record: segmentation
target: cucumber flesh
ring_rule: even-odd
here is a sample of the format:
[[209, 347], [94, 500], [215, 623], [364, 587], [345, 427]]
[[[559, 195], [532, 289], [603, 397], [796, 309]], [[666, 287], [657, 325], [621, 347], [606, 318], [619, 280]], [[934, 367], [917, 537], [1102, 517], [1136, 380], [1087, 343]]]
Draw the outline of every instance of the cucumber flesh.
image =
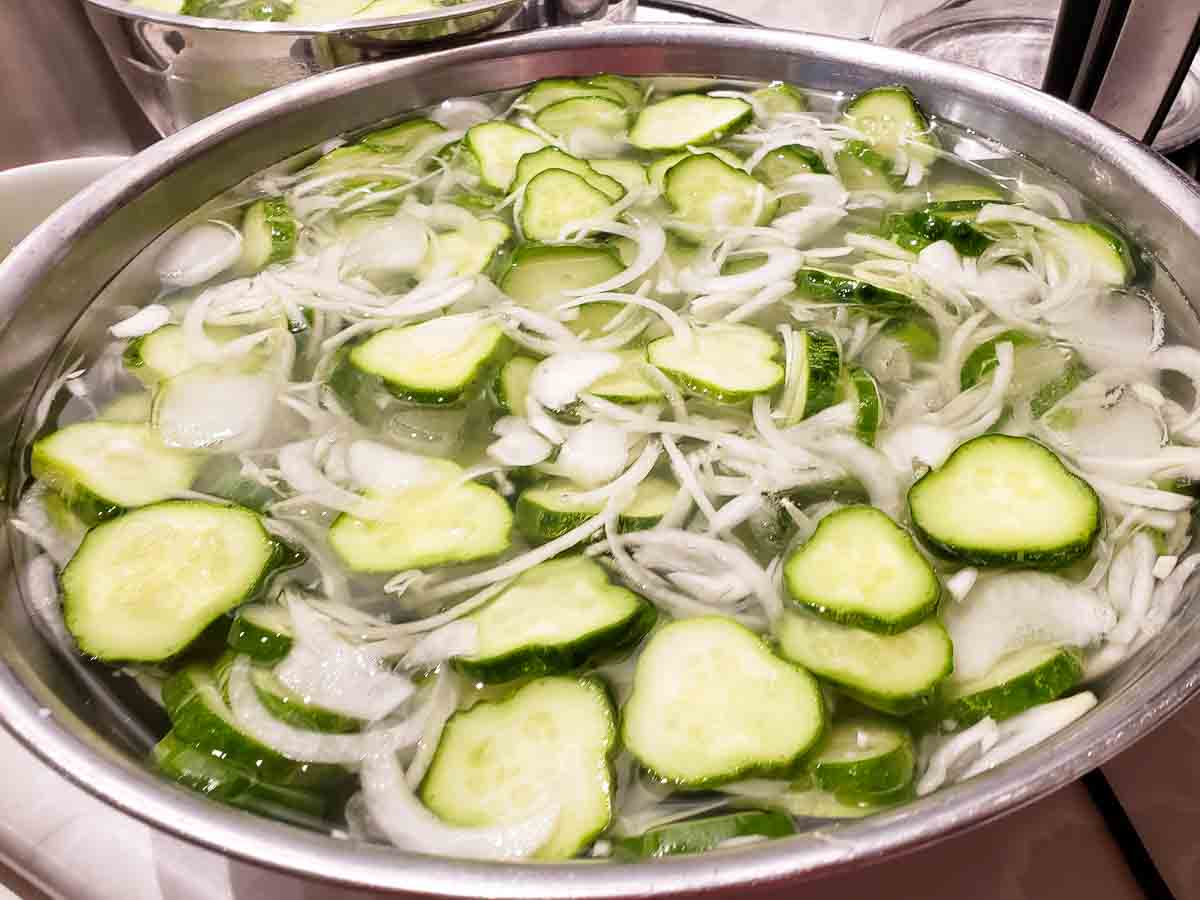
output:
[[446, 131], [439, 123], [427, 118], [417, 118], [383, 129], [373, 131], [363, 136], [360, 140], [361, 144], [376, 150], [404, 155], [410, 153], [425, 141]]
[[248, 656], [256, 662], [269, 664], [280, 661], [290, 652], [293, 640], [291, 616], [285, 607], [277, 605], [249, 604], [239, 609], [231, 624], [227, 642], [230, 648]]
[[618, 255], [611, 248], [596, 246], [525, 244], [517, 248], [509, 266], [499, 282], [501, 291], [517, 302], [539, 311], [547, 311], [568, 300], [565, 292], [584, 288], [602, 282], [622, 271], [624, 267]]
[[630, 143], [642, 150], [672, 150], [717, 142], [749, 125], [753, 119], [753, 109], [749, 103], [735, 98], [718, 98], [695, 94], [682, 94], [659, 102], [646, 107], [640, 112], [629, 134]]
[[860, 190], [882, 192], [893, 192], [902, 188], [903, 178], [895, 174], [892, 160], [880, 153], [871, 145], [862, 141], [849, 141], [834, 155], [840, 179], [847, 190]]
[[235, 268], [238, 273], [244, 275], [253, 274], [272, 264], [287, 261], [294, 255], [299, 227], [286, 201], [281, 198], [266, 198], [254, 202], [246, 210], [242, 224], [242, 255]]
[[664, 189], [664, 180], [667, 172], [679, 162], [692, 156], [704, 154], [714, 156], [734, 169], [742, 169], [742, 160], [737, 155], [723, 148], [717, 147], [705, 147], [694, 152], [690, 149], [661, 156], [646, 169], [647, 176], [652, 186], [661, 194]]
[[777, 204], [765, 186], [754, 177], [726, 163], [713, 154], [701, 153], [682, 159], [665, 172], [663, 194], [674, 212], [676, 224], [688, 231], [702, 232], [717, 227], [734, 227], [767, 223], [773, 218]]
[[250, 679], [260, 703], [276, 718], [296, 728], [338, 734], [359, 732], [366, 723], [362, 720], [353, 718], [309, 702], [305, 697], [287, 689], [268, 669], [256, 668], [251, 671]]
[[784, 114], [794, 114], [806, 112], [808, 108], [808, 104], [802, 91], [788, 84], [781, 82], [775, 82], [768, 86], [754, 91], [751, 96], [755, 99], [769, 117]]
[[599, 77], [595, 79], [581, 80], [558, 78], [544, 79], [538, 82], [521, 97], [521, 105], [535, 115], [550, 106], [572, 98], [601, 98], [622, 106], [626, 105], [626, 94], [615, 87], [601, 83]]
[[1040, 644], [1007, 654], [984, 675], [976, 679], [960, 681], [952, 679], [945, 684], [937, 717], [940, 722], [953, 725], [955, 729], [965, 728], [986, 717], [999, 721], [1013, 716], [1031, 707], [1055, 700], [1076, 686], [1082, 677], [1083, 669], [1079, 653], [1073, 648], [1054, 645]]
[[878, 717], [855, 716], [834, 723], [820, 746], [806, 765], [816, 787], [847, 801], [866, 800], [881, 796], [893, 795], [909, 786], [913, 780], [915, 765], [915, 753], [912, 735], [903, 724]]
[[495, 219], [486, 219], [463, 228], [437, 234], [432, 237], [430, 252], [417, 270], [417, 277], [427, 278], [436, 264], [448, 262], [452, 265], [449, 271], [450, 277], [464, 277], [482, 273], [492, 264], [501, 248], [512, 236], [512, 230], [504, 223]]
[[894, 157], [900, 149], [913, 159], [928, 165], [936, 159], [937, 139], [932, 133], [930, 124], [913, 95], [905, 86], [890, 85], [868, 90], [852, 98], [843, 110], [843, 121], [867, 135], [872, 146], [887, 157]]
[[1136, 266], [1130, 246], [1123, 236], [1113, 229], [1097, 222], [1074, 222], [1060, 219], [1056, 222], [1068, 232], [1070, 238], [1078, 249], [1087, 255], [1092, 265], [1093, 278], [1108, 286], [1123, 287], [1133, 281], [1136, 274]]
[[613, 74], [606, 73], [583, 79], [583, 84], [591, 89], [600, 88], [610, 91], [617, 95], [624, 101], [625, 105], [633, 109], [641, 106], [643, 101], [643, 92], [641, 86], [633, 80]]
[[521, 158], [546, 146], [546, 141], [532, 132], [504, 122], [493, 121], [477, 125], [469, 129], [464, 139], [465, 145], [478, 163], [481, 180], [486, 187], [505, 193], [511, 189], [515, 178], [517, 166]]
[[690, 392], [708, 397], [719, 402], [736, 403], [775, 389], [783, 381], [784, 369], [776, 360], [780, 347], [771, 335], [756, 327], [744, 325], [712, 325], [694, 332], [690, 342], [671, 336], [651, 342], [648, 351], [649, 362]]
[[564, 99], [543, 108], [535, 117], [535, 123], [545, 131], [557, 137], [568, 137], [576, 128], [587, 128], [613, 135], [625, 132], [630, 117], [623, 103], [597, 96], [587, 96]]
[[766, 839], [785, 837], [796, 832], [795, 824], [789, 815], [773, 810], [742, 810], [737, 812], [682, 821], [656, 827], [634, 837], [619, 838], [613, 841], [616, 856], [642, 859], [700, 853], [717, 848], [726, 842], [739, 838], [759, 837]]
[[505, 363], [498, 373], [493, 389], [497, 403], [505, 413], [524, 418], [527, 414], [527, 400], [534, 370], [539, 362], [535, 359], [523, 356], [515, 356]]
[[525, 187], [523, 204], [519, 217], [522, 232], [528, 241], [560, 241], [562, 230], [572, 223], [600, 216], [611, 206], [611, 200], [605, 193], [593, 187], [582, 177], [561, 169], [547, 169], [534, 176]]
[[[554, 147], [545, 147], [535, 152], [527, 154], [519, 160], [516, 170], [516, 186], [525, 185], [537, 175], [549, 169], [560, 169], [581, 177], [592, 187], [604, 194], [609, 200], [614, 202], [624, 196], [625, 189], [620, 181], [600, 172], [590, 163], [572, 156]], [[634, 163], [630, 163], [640, 171], [641, 167]]]
[[588, 389], [588, 393], [614, 403], [625, 404], [639, 404], [656, 402], [663, 399], [662, 390], [649, 380], [644, 373], [648, 360], [645, 349], [620, 351], [616, 354], [621, 358], [621, 364], [618, 369], [592, 383]]
[[632, 160], [620, 159], [592, 159], [587, 161], [589, 166], [596, 172], [614, 180], [620, 184], [625, 191], [645, 189], [649, 183], [647, 171], [641, 164]]
[[[604, 502], [582, 504], [572, 499], [583, 490], [567, 480], [558, 479], [536, 484], [525, 489], [518, 498], [515, 511], [516, 526], [533, 543], [543, 543], [561, 536], [602, 511]], [[631, 502], [618, 517], [618, 530], [625, 532], [651, 528], [671, 509], [679, 488], [674, 482], [653, 475], [639, 485]]]
[[883, 415], [883, 398], [876, 379], [865, 369], [860, 367], [852, 367], [848, 370], [844, 383], [844, 397], [855, 405], [855, 430], [858, 437], [866, 445], [873, 446]]
[[[123, 355], [123, 362], [127, 370], [146, 385], [154, 385], [163, 380], [175, 377], [202, 365], [188, 350], [182, 326], [174, 324], [167, 324], [148, 334], [130, 341]], [[261, 369], [268, 358], [261, 345], [258, 349], [221, 363], [221, 371], [235, 373], [250, 373]], [[218, 327], [205, 327], [205, 335], [217, 345], [226, 344], [245, 334], [240, 328]]]

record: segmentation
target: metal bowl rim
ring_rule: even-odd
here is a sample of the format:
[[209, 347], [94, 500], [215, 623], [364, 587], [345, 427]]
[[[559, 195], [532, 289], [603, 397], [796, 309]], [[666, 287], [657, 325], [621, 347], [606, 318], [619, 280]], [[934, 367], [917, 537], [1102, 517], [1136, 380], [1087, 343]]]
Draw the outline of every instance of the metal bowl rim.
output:
[[[1064, 731], [995, 770], [892, 811], [793, 838], [693, 857], [636, 865], [597, 865], [584, 862], [533, 864], [474, 862], [341, 841], [226, 808], [168, 784], [108, 748], [98, 751], [55, 720], [8, 664], [0, 661], [0, 721], [32, 751], [79, 786], [120, 809], [180, 838], [258, 865], [314, 879], [349, 885], [461, 898], [584, 898], [658, 896], [820, 877], [860, 867], [931, 844], [1029, 804], [1108, 760], [1168, 717], [1200, 689], [1200, 644], [1186, 646], [1179, 636], [1164, 635], [1165, 657], [1126, 688], [1119, 702], [1103, 702]], [[724, 25], [659, 25], [555, 29], [320, 75], [243, 102], [161, 141], [94, 185], [44, 223], [0, 265], [0, 319], [19, 305], [24, 288], [50, 273], [63, 249], [121, 205], [209, 148], [271, 121], [277, 111], [302, 108], [368, 86], [419, 73], [425, 66], [498, 61], [543, 52], [667, 45], [766, 52], [782, 51], [832, 64], [866, 64], [902, 81], [906, 73], [934, 87], [952, 87], [1034, 115], [1061, 138], [1103, 153], [1110, 162], [1137, 173], [1140, 183], [1193, 234], [1200, 235], [1200, 187], [1143, 145], [1069, 106], [1018, 83], [977, 70], [863, 42], [803, 33]]]

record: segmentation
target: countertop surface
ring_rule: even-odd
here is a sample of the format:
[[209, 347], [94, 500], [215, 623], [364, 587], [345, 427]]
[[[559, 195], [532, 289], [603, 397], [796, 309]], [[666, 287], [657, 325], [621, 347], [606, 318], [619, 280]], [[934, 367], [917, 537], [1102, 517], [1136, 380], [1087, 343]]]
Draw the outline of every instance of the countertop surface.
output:
[[[1008, 817], [925, 850], [837, 879], [775, 889], [755, 896], [794, 900], [855, 900], [885, 896], [929, 900], [1017, 900], [1037, 898], [1127, 900], [1200, 897], [1200, 754], [1200, 703], [1195, 703], [1098, 773]], [[352, 900], [366, 895], [309, 884], [237, 863], [164, 836], [119, 813], [62, 779], [0, 730], [0, 899], [61, 897], [79, 900], [271, 900], [277, 898]], [[0, 143], [0, 169], [60, 157], [131, 152], [151, 140], [151, 133], [114, 78], [101, 51], [92, 45], [76, 0], [39, 0], [35, 3], [0, 3], [0, 56], [8, 60], [0, 116], [6, 136]], [[764, 24], [863, 38], [870, 34], [882, 0], [853, 0], [837, 4], [802, 4], [794, 0], [706, 0], [704, 5]], [[681, 18], [676, 12], [642, 11], [645, 20]]]

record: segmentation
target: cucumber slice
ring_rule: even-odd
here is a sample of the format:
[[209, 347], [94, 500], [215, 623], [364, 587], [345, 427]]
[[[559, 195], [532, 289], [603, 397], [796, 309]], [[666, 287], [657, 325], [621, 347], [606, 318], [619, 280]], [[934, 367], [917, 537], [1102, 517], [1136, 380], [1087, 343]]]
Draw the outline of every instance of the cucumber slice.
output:
[[775, 656], [761, 639], [744, 627], [723, 617], [700, 617], [672, 622], [656, 632], [645, 645], [637, 661], [632, 693], [622, 712], [623, 745], [654, 775], [681, 788], [703, 788], [754, 774], [766, 775], [788, 771], [819, 739], [824, 726], [824, 707], [818, 683], [805, 671]]
[[[229, 373], [198, 368], [159, 382], [152, 405], [151, 424], [165, 445], [183, 450], [211, 452], [235, 452], [251, 450], [259, 446], [269, 428], [277, 402], [278, 386], [276, 379], [267, 376]], [[222, 400], [235, 397], [239, 405], [232, 411]]]
[[904, 294], [846, 275], [813, 268], [799, 270], [795, 278], [797, 290], [803, 296], [814, 301], [826, 303], [836, 303], [860, 306], [872, 311], [877, 310], [892, 313], [915, 307], [914, 301]]
[[972, 225], [973, 213], [963, 214], [952, 211], [945, 211], [928, 206], [923, 209], [889, 215], [883, 224], [883, 232], [886, 237], [903, 248], [915, 253], [938, 241], [947, 241], [964, 257], [978, 257], [992, 244], [992, 239]]
[[622, 271], [624, 267], [619, 257], [612, 248], [604, 246], [572, 245], [550, 246], [524, 243], [516, 248], [509, 266], [499, 282], [501, 291], [518, 303], [540, 311], [547, 311], [570, 299], [565, 292], [584, 288], [602, 282]]
[[596, 172], [613, 179], [619, 183], [625, 191], [638, 191], [643, 190], [649, 185], [649, 181], [646, 169], [639, 163], [629, 159], [593, 159], [587, 161], [590, 167]]
[[314, 819], [323, 819], [329, 811], [331, 797], [323, 792], [271, 784], [260, 779], [252, 771], [238, 767], [211, 753], [196, 749], [181, 739], [172, 730], [152, 750], [152, 762], [163, 775], [194, 791], [231, 806], [276, 819], [287, 820], [296, 819], [296, 814]]
[[203, 665], [189, 665], [168, 678], [162, 685], [162, 699], [173, 728], [174, 737], [182, 743], [232, 765], [254, 772], [263, 781], [272, 784], [305, 789], [329, 789], [345, 783], [348, 773], [339, 766], [299, 762], [288, 759], [241, 730], [235, 721], [210, 670]]
[[972, 439], [958, 447], [940, 468], [926, 473], [909, 489], [908, 503], [915, 531], [925, 545], [942, 557], [978, 566], [1013, 566], [1048, 569], [1064, 567], [1089, 553], [1102, 521], [1100, 501], [1091, 486], [1068, 470], [1051, 450], [1028, 438], [991, 434]]
[[484, 219], [474, 225], [433, 235], [432, 249], [417, 271], [418, 278], [426, 278], [438, 262], [451, 261], [450, 277], [466, 277], [484, 272], [496, 259], [501, 248], [513, 235], [509, 226], [497, 219]]
[[[551, 169], [557, 169], [569, 172], [582, 178], [592, 187], [604, 194], [609, 200], [614, 202], [624, 196], [625, 190], [620, 181], [601, 173], [588, 162], [568, 154], [555, 147], [545, 147], [540, 150], [524, 155], [517, 164], [515, 186], [525, 185], [541, 172]], [[629, 163], [641, 170], [637, 163]]]
[[132, 511], [92, 529], [61, 574], [65, 622], [83, 653], [102, 660], [155, 662], [169, 659], [183, 650], [214, 621], [240, 604], [253, 600], [276, 572], [302, 563], [303, 557], [269, 536], [257, 515], [242, 508], [199, 501], [167, 501]]
[[[126, 369], [146, 385], [154, 385], [163, 380], [180, 375], [204, 364], [189, 353], [181, 325], [167, 324], [150, 333], [131, 340], [124, 351], [122, 359]], [[265, 351], [260, 349], [243, 355], [222, 364], [221, 370], [234, 373], [250, 373], [261, 369], [266, 359]], [[205, 327], [205, 335], [219, 345], [228, 343], [247, 333], [235, 328], [223, 327]]]
[[1067, 231], [1079, 250], [1087, 255], [1092, 265], [1093, 277], [1105, 284], [1116, 287], [1126, 286], [1133, 281], [1136, 274], [1136, 266], [1133, 254], [1128, 243], [1123, 236], [1113, 229], [1097, 222], [1074, 222], [1057, 218], [1057, 223]]
[[534, 369], [539, 362], [535, 359], [523, 356], [514, 356], [498, 372], [493, 388], [497, 403], [505, 413], [524, 418], [527, 414], [527, 399]]
[[777, 187], [790, 177], [799, 174], [829, 174], [821, 155], [811, 148], [798, 144], [791, 144], [773, 149], [763, 158], [753, 170], [753, 174], [770, 186]]
[[976, 679], [964, 681], [950, 680], [944, 686], [937, 717], [940, 722], [954, 722], [954, 729], [965, 728], [986, 717], [1001, 721], [1034, 706], [1054, 700], [1076, 686], [1083, 676], [1083, 667], [1078, 651], [1069, 647], [1041, 644], [1011, 653], [1003, 658], [986, 674]]
[[589, 96], [564, 99], [544, 107], [535, 117], [535, 123], [545, 131], [563, 139], [576, 129], [583, 127], [614, 135], [624, 132], [629, 124], [629, 115], [623, 103], [598, 96]]
[[634, 837], [617, 838], [613, 841], [615, 856], [641, 859], [700, 853], [717, 848], [726, 842], [739, 838], [759, 837], [769, 839], [784, 837], [794, 834], [796, 830], [793, 820], [789, 815], [773, 810], [743, 810], [737, 812], [682, 821], [656, 827]]
[[1010, 397], [1016, 398], [1028, 404], [1030, 414], [1035, 418], [1039, 418], [1076, 387], [1090, 376], [1091, 372], [1070, 347], [1047, 341], [1039, 341], [1020, 331], [1008, 331], [975, 348], [965, 361], [960, 374], [960, 382], [963, 390], [972, 387], [993, 371], [997, 365], [996, 346], [1007, 341], [1014, 345], [1014, 369], [1008, 392]]
[[149, 425], [108, 422], [96, 420], [69, 425], [37, 440], [31, 449], [31, 473], [66, 500], [70, 509], [86, 523], [92, 524], [120, 515], [123, 511], [164, 500], [191, 487], [199, 466], [199, 459], [193, 454], [165, 446]]
[[785, 613], [777, 631], [781, 654], [807, 668], [823, 679], [834, 684], [866, 706], [892, 715], [907, 715], [931, 706], [940, 683], [949, 676], [953, 668], [953, 650], [950, 638], [943, 625], [934, 617], [899, 634], [887, 635], [842, 625], [809, 615]]
[[493, 490], [473, 482], [458, 483], [462, 469], [444, 461], [448, 474], [447, 480], [435, 484], [415, 486], [393, 494], [367, 492], [366, 499], [386, 504], [389, 512], [385, 521], [361, 518], [344, 513], [335, 520], [329, 531], [329, 541], [334, 551], [352, 571], [383, 573], [473, 561], [495, 556], [508, 548], [513, 515], [503, 498]]
[[235, 454], [212, 454], [195, 480], [194, 489], [199, 492], [219, 497], [261, 514], [265, 513], [267, 505], [281, 498], [281, 493], [243, 472], [243, 461]]
[[359, 142], [364, 146], [376, 150], [405, 156], [431, 137], [445, 133], [445, 128], [429, 118], [415, 118], [387, 128], [373, 131], [361, 137]]
[[774, 82], [768, 86], [754, 91], [751, 96], [755, 99], [768, 116], [802, 113], [808, 110], [807, 101], [802, 91], [788, 84], [781, 82]]
[[594, 79], [582, 80], [559, 78], [543, 79], [535, 84], [521, 99], [520, 104], [534, 114], [548, 107], [568, 99], [598, 97], [623, 106], [626, 103], [624, 93], [613, 86], [596, 82], [606, 76], [598, 76]]
[[883, 334], [900, 342], [915, 360], [927, 362], [937, 359], [940, 354], [940, 338], [936, 329], [931, 323], [911, 318], [890, 319], [883, 328]]
[[673, 150], [717, 142], [743, 129], [753, 121], [753, 107], [747, 102], [734, 98], [719, 98], [696, 94], [681, 94], [646, 107], [640, 112], [628, 136], [631, 145], [644, 150]]
[[230, 648], [252, 658], [255, 662], [269, 664], [280, 661], [290, 652], [293, 640], [291, 618], [286, 608], [277, 605], [254, 604], [244, 606], [238, 610], [230, 627], [227, 642]]
[[525, 155], [539, 150], [547, 145], [545, 140], [532, 132], [502, 121], [492, 121], [477, 125], [468, 130], [464, 139], [465, 145], [477, 162], [482, 183], [488, 187], [506, 194], [512, 188], [519, 160]]
[[673, 336], [653, 341], [648, 348], [649, 361], [686, 390], [725, 403], [735, 403], [772, 390], [782, 382], [785, 370], [776, 360], [780, 347], [770, 334], [754, 326], [719, 324], [695, 330], [691, 341], [684, 341]]
[[785, 417], [785, 424], [792, 425], [832, 405], [835, 401], [841, 369], [840, 349], [836, 340], [826, 332], [816, 329], [802, 329], [795, 332], [794, 349], [795, 358], [791, 360], [792, 372], [792, 381], [786, 388], [780, 405]]
[[815, 754], [808, 760], [807, 768], [816, 787], [829, 792], [846, 801], [866, 800], [899, 793], [912, 783], [915, 767], [915, 754], [912, 736], [908, 729], [899, 723], [876, 717], [857, 716], [852, 718], [835, 722]]
[[885, 634], [896, 634], [918, 624], [936, 611], [942, 589], [936, 575], [909, 535], [884, 513], [870, 506], [853, 506], [834, 511], [822, 518], [810, 539], [786, 558], [784, 565], [784, 580], [790, 597], [813, 612], [833, 621]]
[[910, 90], [902, 85], [891, 85], [875, 88], [859, 94], [849, 101], [843, 111], [843, 121], [865, 134], [872, 145], [878, 152], [888, 157], [895, 157], [898, 150], [902, 150], [913, 159], [927, 165], [934, 162], [939, 144], [932, 131], [930, 124]]
[[604, 569], [595, 561], [582, 556], [569, 556], [542, 563], [526, 571], [494, 599], [465, 619], [477, 626], [478, 646], [474, 654], [457, 658], [454, 664], [468, 677], [484, 683], [499, 683], [521, 678], [566, 673], [635, 646], [654, 624], [657, 615], [654, 607], [626, 588], [611, 584]]
[[143, 390], [120, 394], [100, 410], [97, 416], [98, 420], [108, 422], [130, 424], [145, 424], [149, 421], [153, 398], [153, 394], [149, 391]]
[[579, 176], [561, 169], [547, 169], [532, 178], [525, 187], [523, 204], [519, 217], [522, 234], [529, 241], [558, 241], [563, 228], [571, 223], [602, 215], [613, 204], [608, 196]]
[[853, 403], [856, 410], [855, 431], [860, 440], [868, 446], [873, 446], [877, 432], [882, 420], [884, 404], [878, 384], [873, 376], [863, 368], [855, 366], [849, 369], [842, 384], [842, 389], [845, 399]]
[[839, 177], [847, 190], [862, 190], [892, 192], [899, 190], [903, 185], [903, 178], [895, 174], [892, 160], [876, 151], [873, 146], [862, 141], [847, 141], [847, 143], [834, 155]]
[[743, 160], [735, 154], [720, 147], [706, 147], [695, 152], [690, 149], [660, 157], [647, 168], [647, 176], [652, 186], [661, 194], [664, 190], [664, 180], [668, 171], [681, 161], [695, 155], [710, 155], [714, 156], [734, 169], [741, 169]]
[[988, 203], [1008, 203], [1010, 198], [1007, 192], [998, 185], [979, 182], [967, 183], [958, 183], [952, 182], [930, 186], [928, 194], [932, 206], [962, 202], [978, 203], [980, 208]]
[[287, 261], [294, 255], [299, 226], [284, 198], [266, 198], [254, 202], [246, 209], [242, 223], [242, 254], [234, 269], [238, 274], [247, 275], [258, 272], [269, 265]]
[[390, 392], [401, 399], [418, 403], [439, 405], [457, 402], [488, 375], [508, 344], [502, 328], [470, 314], [443, 317], [414, 325], [391, 328], [378, 332], [351, 350], [344, 362], [363, 373], [380, 378]]
[[636, 108], [642, 105], [643, 99], [643, 90], [636, 81], [620, 76], [606, 73], [583, 79], [583, 84], [589, 88], [602, 88], [620, 96], [626, 106]]
[[447, 723], [420, 792], [424, 804], [445, 821], [465, 826], [484, 826], [519, 822], [539, 812], [548, 803], [557, 803], [559, 811], [554, 833], [535, 855], [542, 859], [566, 859], [574, 856], [606, 828], [611, 820], [613, 785], [610, 760], [615, 750], [615, 716], [604, 688], [595, 680], [551, 677], [531, 681], [503, 702], [483, 702], [456, 714]]
[[[518, 498], [515, 510], [515, 520], [518, 530], [534, 543], [543, 543], [561, 536], [603, 510], [603, 501], [583, 505], [573, 498], [583, 489], [564, 479], [556, 479], [527, 487]], [[618, 517], [618, 529], [623, 532], [653, 528], [670, 509], [678, 492], [678, 487], [673, 481], [653, 476], [643, 481], [637, 488], [633, 500]]]
[[618, 351], [622, 363], [618, 369], [592, 383], [586, 392], [611, 402], [630, 405], [656, 402], [663, 399], [663, 392], [645, 376], [645, 367], [649, 364], [645, 349]]
[[219, 0], [182, 0], [182, 4], [176, 3], [176, 8], [166, 10], [187, 16], [245, 21], [286, 21], [292, 13], [292, 3], [285, 0]]
[[260, 702], [274, 717], [297, 728], [330, 733], [352, 733], [360, 731], [366, 723], [362, 721], [311, 703], [307, 698], [290, 690], [279, 681], [269, 669], [255, 668], [251, 673], [250, 679]]
[[670, 167], [665, 174], [663, 193], [677, 220], [689, 231], [703, 232], [717, 226], [742, 226], [768, 223], [774, 217], [777, 202], [763, 184], [752, 176], [724, 162], [714, 154], [705, 153], [688, 156]]

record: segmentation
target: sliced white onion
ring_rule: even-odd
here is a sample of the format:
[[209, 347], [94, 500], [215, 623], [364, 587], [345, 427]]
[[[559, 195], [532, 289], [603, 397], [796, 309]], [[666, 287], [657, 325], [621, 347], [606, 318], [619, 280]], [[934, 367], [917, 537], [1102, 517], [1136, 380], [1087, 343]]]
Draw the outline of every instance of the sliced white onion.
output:
[[925, 796], [938, 789], [962, 769], [967, 760], [975, 759], [992, 748], [1000, 737], [995, 720], [986, 717], [958, 734], [942, 737], [927, 737], [923, 743], [923, 751], [928, 748], [928, 761], [915, 789], [918, 796]]
[[413, 453], [407, 453], [378, 442], [367, 440], [356, 440], [350, 444], [346, 452], [346, 461], [350, 478], [361, 487], [384, 492], [396, 492], [418, 486], [431, 484], [446, 479], [446, 470], [443, 462]]
[[956, 602], [962, 602], [974, 586], [980, 574], [976, 568], [967, 567], [962, 569], [946, 580], [945, 585], [947, 590]]
[[443, 665], [438, 671], [436, 681], [427, 707], [424, 730], [417, 744], [417, 748], [405, 774], [408, 785], [414, 790], [419, 786], [432, 762], [444, 728], [450, 717], [457, 711], [461, 694], [459, 678], [452, 668]]
[[478, 627], [474, 622], [459, 619], [425, 634], [402, 658], [401, 665], [410, 669], [431, 668], [456, 657], [473, 655], [477, 650], [479, 642]]
[[556, 354], [540, 362], [533, 371], [530, 386], [530, 394], [544, 407], [554, 410], [562, 410], [574, 402], [583, 391], [598, 379], [617, 370], [621, 364], [621, 358], [613, 353], [590, 351], [577, 351]]
[[593, 420], [571, 430], [555, 461], [555, 469], [562, 475], [583, 486], [594, 487], [616, 478], [625, 469], [629, 454], [626, 434], [622, 429], [610, 424]]
[[959, 780], [965, 780], [995, 767], [1048, 738], [1078, 719], [1096, 705], [1098, 701], [1094, 694], [1086, 691], [1066, 698], [1037, 706], [1000, 723], [998, 727], [998, 739], [993, 747], [985, 752], [963, 772]]
[[501, 436], [487, 447], [486, 454], [505, 466], [521, 467], [535, 465], [548, 459], [553, 451], [553, 445], [539, 434], [523, 419], [509, 416], [503, 418], [497, 422], [493, 430]]
[[568, 296], [578, 297], [603, 292], [617, 290], [633, 282], [650, 271], [663, 255], [666, 248], [666, 235], [661, 225], [649, 219], [642, 219], [629, 215], [636, 225], [633, 229], [614, 223], [602, 229], [626, 237], [634, 241], [638, 248], [637, 256], [623, 271], [602, 282], [583, 288], [563, 292]]
[[371, 279], [382, 278], [415, 272], [426, 257], [429, 247], [428, 232], [426, 226], [415, 218], [404, 213], [398, 213], [389, 219], [374, 225], [349, 244], [343, 263], [343, 270], [346, 275], [360, 274]]
[[444, 100], [429, 114], [429, 118], [451, 131], [464, 130], [492, 119], [495, 115], [494, 111], [486, 104], [476, 99], [455, 97]]
[[156, 260], [156, 266], [161, 282], [170, 287], [181, 288], [194, 286], [210, 280], [234, 265], [240, 257], [242, 250], [242, 237], [239, 231], [230, 224], [215, 220], [210, 220], [191, 227], [165, 248]]
[[170, 309], [160, 304], [149, 304], [130, 316], [110, 326], [109, 332], [114, 338], [125, 339], [137, 337], [152, 333], [170, 321]]
[[165, 444], [185, 449], [243, 451], [258, 447], [270, 425], [278, 388], [271, 379], [260, 375], [223, 374], [214, 372], [206, 374], [191, 373], [172, 381], [156, 398], [153, 419], [155, 427]]

